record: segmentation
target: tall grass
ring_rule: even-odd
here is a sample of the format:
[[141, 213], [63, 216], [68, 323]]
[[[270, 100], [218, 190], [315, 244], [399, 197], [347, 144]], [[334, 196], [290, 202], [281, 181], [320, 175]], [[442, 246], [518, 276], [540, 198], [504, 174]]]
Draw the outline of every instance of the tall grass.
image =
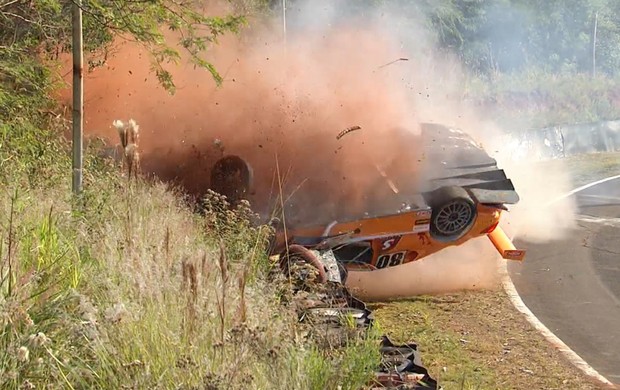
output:
[[[367, 383], [378, 360], [376, 336], [350, 340], [344, 348], [331, 350], [319, 347], [298, 322], [293, 308], [282, 304], [280, 298], [287, 283], [267, 278], [271, 267], [266, 250], [271, 229], [255, 225], [249, 204], [242, 203], [232, 211], [219, 194], [209, 193], [200, 212], [187, 204], [180, 193], [163, 183], [142, 181], [134, 166], [122, 168], [103, 160], [89, 158], [86, 162], [85, 191], [78, 199], [71, 196], [68, 180], [68, 156], [62, 143], [50, 138], [43, 141], [24, 131], [27, 136], [9, 139], [15, 148], [0, 149], [4, 182], [0, 195], [0, 388], [172, 388], [307, 389], [323, 387], [359, 388]], [[32, 148], [42, 150], [48, 164], [38, 164]]]

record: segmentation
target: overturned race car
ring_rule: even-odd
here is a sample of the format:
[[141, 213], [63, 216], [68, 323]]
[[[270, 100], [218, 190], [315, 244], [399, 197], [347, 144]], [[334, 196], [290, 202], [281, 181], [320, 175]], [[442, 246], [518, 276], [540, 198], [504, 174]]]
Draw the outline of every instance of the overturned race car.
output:
[[[348, 270], [360, 270], [373, 271], [417, 261], [450, 246], [457, 246], [477, 237], [486, 236], [504, 259], [522, 261], [526, 252], [516, 248], [498, 224], [508, 205], [518, 203], [519, 197], [511, 181], [493, 159], [466, 133], [443, 125], [423, 123], [419, 135], [407, 135], [400, 142], [415, 142], [426, 157], [418, 160], [424, 166], [415, 170], [425, 172], [425, 179], [413, 181], [405, 174], [393, 174], [377, 166], [377, 181], [382, 181], [382, 190], [364, 194], [364, 207], [347, 210], [347, 201], [332, 208], [330, 213], [316, 213], [327, 195], [308, 197], [299, 196], [292, 208], [285, 205], [279, 210], [288, 220], [277, 219], [276, 233], [270, 249], [270, 255], [279, 257], [281, 266], [286, 269], [292, 260], [309, 263], [318, 268], [321, 280], [342, 281]], [[219, 160], [211, 171], [211, 188], [231, 198], [238, 198], [252, 193], [252, 180], [254, 173], [250, 163], [240, 156], [229, 155]]]

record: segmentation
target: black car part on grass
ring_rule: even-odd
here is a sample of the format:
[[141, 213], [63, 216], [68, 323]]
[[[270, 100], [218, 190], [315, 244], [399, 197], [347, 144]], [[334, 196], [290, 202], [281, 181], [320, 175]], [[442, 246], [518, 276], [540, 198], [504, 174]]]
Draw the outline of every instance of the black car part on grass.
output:
[[382, 362], [381, 367], [376, 374], [376, 379], [382, 388], [409, 389], [439, 389], [437, 381], [430, 376], [427, 369], [422, 364], [420, 354], [416, 343], [411, 343], [400, 345], [395, 345], [387, 336], [383, 336], [380, 348], [382, 356]]
[[[362, 337], [366, 330], [373, 326], [374, 318], [372, 313], [364, 302], [352, 296], [341, 281], [325, 281], [316, 280], [306, 285], [304, 290], [311, 293], [305, 300], [298, 311], [300, 322], [304, 322], [310, 325], [316, 341], [333, 347], [345, 346], [351, 337]], [[441, 389], [436, 380], [431, 377], [426, 369], [422, 364], [417, 344], [411, 343], [396, 345], [388, 337], [384, 335], [379, 346], [381, 354], [381, 362], [375, 373], [373, 383], [369, 384], [369, 389], [425, 389], [436, 390]], [[310, 267], [315, 267], [316, 260], [305, 263]], [[286, 276], [293, 276], [288, 271]], [[282, 267], [289, 271], [289, 267]]]

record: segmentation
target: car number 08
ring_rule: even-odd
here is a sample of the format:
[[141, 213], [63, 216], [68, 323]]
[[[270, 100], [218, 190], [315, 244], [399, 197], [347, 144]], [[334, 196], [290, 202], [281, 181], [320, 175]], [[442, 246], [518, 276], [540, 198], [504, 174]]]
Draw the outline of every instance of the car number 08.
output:
[[381, 255], [377, 260], [376, 268], [380, 269], [381, 268], [396, 266], [401, 264], [405, 257], [406, 252], [395, 252], [397, 253]]

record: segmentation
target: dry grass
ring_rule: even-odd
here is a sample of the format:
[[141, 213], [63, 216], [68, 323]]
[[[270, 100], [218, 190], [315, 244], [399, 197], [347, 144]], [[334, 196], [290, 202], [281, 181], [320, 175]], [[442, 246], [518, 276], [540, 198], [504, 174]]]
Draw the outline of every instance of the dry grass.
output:
[[27, 185], [28, 180], [16, 180], [2, 189], [0, 200], [0, 388], [55, 388], [302, 389], [312, 389], [323, 383], [329, 387], [358, 388], [368, 380], [368, 365], [377, 347], [372, 339], [353, 341], [342, 350], [320, 350], [304, 328], [299, 325], [295, 311], [281, 303], [288, 283], [268, 280], [270, 265], [265, 249], [271, 229], [252, 224], [252, 213], [244, 202], [231, 211], [217, 194], [208, 195], [201, 213], [190, 209], [181, 196], [163, 184], [143, 182], [136, 174], [136, 166], [125, 162], [122, 176], [101, 161], [88, 161], [84, 192], [80, 198], [73, 198], [63, 180], [50, 180], [36, 186]]
[[[349, 353], [318, 350], [298, 326], [294, 313], [279, 303], [277, 286], [265, 282], [266, 260], [263, 248], [266, 231], [249, 227], [240, 231], [236, 221], [218, 231], [207, 227], [208, 221], [192, 213], [163, 185], [151, 186], [138, 182], [109, 194], [105, 202], [92, 204], [101, 188], [89, 188], [80, 213], [72, 212], [70, 200], [57, 191], [18, 197], [12, 202], [19, 204], [12, 230], [2, 229], [4, 244], [11, 247], [2, 251], [5, 268], [1, 306], [3, 336], [0, 375], [2, 388], [18, 388], [22, 385], [113, 388], [312, 388], [318, 380], [345, 385], [356, 382], [347, 378], [348, 373], [338, 370], [339, 364], [353, 364], [366, 356], [353, 353], [363, 344], [353, 345]], [[11, 198], [3, 197], [2, 206], [10, 216]]]

